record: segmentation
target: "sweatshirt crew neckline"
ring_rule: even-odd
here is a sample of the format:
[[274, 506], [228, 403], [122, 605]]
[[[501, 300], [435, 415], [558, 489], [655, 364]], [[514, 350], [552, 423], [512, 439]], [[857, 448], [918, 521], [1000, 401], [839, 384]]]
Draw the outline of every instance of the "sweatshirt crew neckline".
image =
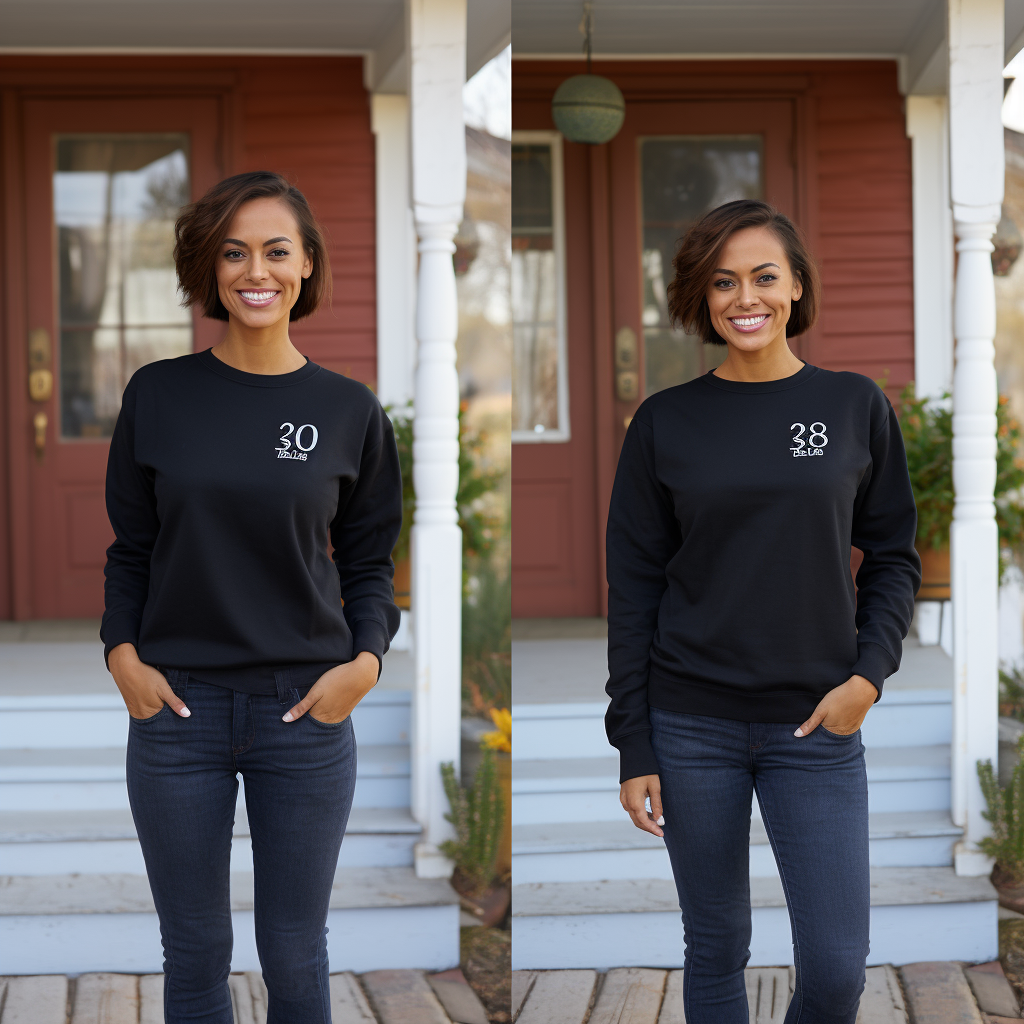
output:
[[220, 360], [212, 353], [212, 349], [206, 349], [194, 354], [200, 363], [213, 372], [232, 381], [246, 385], [260, 387], [287, 387], [306, 381], [320, 371], [321, 367], [306, 357], [306, 364], [298, 369], [284, 374], [257, 374], [239, 370]]
[[737, 393], [758, 394], [777, 392], [787, 390], [801, 385], [813, 377], [818, 371], [818, 367], [804, 362], [800, 370], [786, 377], [773, 380], [748, 382], [727, 380], [716, 376], [713, 369], [707, 372], [702, 379], [708, 384], [716, 388]]

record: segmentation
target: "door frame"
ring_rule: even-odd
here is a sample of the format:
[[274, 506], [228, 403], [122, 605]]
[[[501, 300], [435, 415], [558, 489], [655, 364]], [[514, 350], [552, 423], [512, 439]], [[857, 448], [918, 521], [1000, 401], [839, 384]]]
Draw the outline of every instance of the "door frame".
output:
[[[611, 78], [624, 94], [627, 121], [639, 105], [717, 100], [734, 101], [784, 100], [792, 103], [792, 154], [795, 218], [812, 252], [817, 250], [819, 236], [815, 61], [724, 61], [692, 60], [594, 61], [591, 73]], [[593, 471], [595, 490], [597, 596], [601, 614], [607, 615], [606, 562], [604, 544], [608, 507], [623, 430], [617, 429], [613, 344], [616, 323], [612, 295], [614, 278], [615, 210], [613, 201], [614, 143], [588, 147], [586, 192], [589, 196], [589, 216], [585, 231], [574, 231], [567, 222], [567, 261], [574, 262], [573, 246], [586, 236], [590, 248], [589, 313], [593, 362], [592, 421], [572, 424], [573, 437], [589, 431], [593, 437], [595, 453]], [[560, 82], [582, 71], [578, 61], [513, 60], [513, 128], [526, 131], [553, 128], [549, 103]], [[513, 607], [529, 605], [526, 595], [513, 595]], [[569, 317], [581, 299], [567, 296]], [[800, 356], [813, 332], [796, 347]], [[574, 367], [568, 366], [571, 391]]]
[[[194, 69], [165, 67], [146, 70], [138, 58], [80, 57], [0, 58], [0, 126], [2, 211], [0, 261], [3, 314], [0, 324], [0, 376], [7, 414], [0, 427], [0, 581], [10, 581], [0, 588], [0, 619], [24, 621], [39, 617], [40, 603], [34, 591], [33, 545], [24, 541], [31, 536], [33, 512], [33, 468], [31, 429], [26, 420], [27, 338], [29, 328], [29, 284], [25, 267], [29, 222], [26, 206], [25, 104], [33, 100], [132, 100], [202, 98], [216, 102], [219, 121], [214, 153], [225, 176], [241, 165], [241, 103], [236, 72], [215, 71], [199, 66]], [[194, 323], [194, 340], [199, 341], [205, 332]], [[59, 340], [51, 329], [51, 343], [56, 351]], [[190, 58], [181, 58], [180, 63], [187, 66]], [[55, 417], [53, 429], [60, 430]]]

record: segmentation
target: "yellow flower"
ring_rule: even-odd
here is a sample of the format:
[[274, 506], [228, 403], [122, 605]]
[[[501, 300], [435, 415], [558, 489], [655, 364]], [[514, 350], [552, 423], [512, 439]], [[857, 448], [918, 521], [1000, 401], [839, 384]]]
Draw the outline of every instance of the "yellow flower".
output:
[[511, 733], [512, 721], [509, 709], [491, 709], [489, 714], [498, 730], [484, 734], [481, 738], [481, 742], [485, 747], [507, 753], [511, 753]]

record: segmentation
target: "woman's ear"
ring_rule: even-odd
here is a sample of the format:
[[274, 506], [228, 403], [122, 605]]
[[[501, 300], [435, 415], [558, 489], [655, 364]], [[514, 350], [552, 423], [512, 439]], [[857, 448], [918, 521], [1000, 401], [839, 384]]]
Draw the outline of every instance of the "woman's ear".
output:
[[305, 279], [309, 278], [312, 272], [313, 266], [312, 255], [306, 252], [301, 276]]
[[791, 299], [795, 302], [799, 300], [802, 296], [803, 290], [803, 285], [801, 279], [797, 276], [794, 275], [794, 280]]

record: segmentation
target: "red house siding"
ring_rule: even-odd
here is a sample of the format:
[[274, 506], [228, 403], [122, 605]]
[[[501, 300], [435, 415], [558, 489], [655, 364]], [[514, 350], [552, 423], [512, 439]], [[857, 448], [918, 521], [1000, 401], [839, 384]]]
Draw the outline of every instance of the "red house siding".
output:
[[[646, 105], [666, 112], [664, 134], [687, 130], [671, 120], [684, 105], [711, 101], [789, 101], [792, 119], [793, 211], [821, 265], [824, 293], [819, 325], [795, 344], [799, 356], [825, 368], [854, 370], [877, 379], [885, 377], [891, 398], [914, 374], [911, 166], [895, 63], [882, 61], [676, 62], [596, 62], [593, 71], [613, 79], [625, 93], [628, 114]], [[564, 445], [516, 445], [513, 455], [513, 614], [521, 617], [599, 614], [606, 608], [602, 550], [605, 513], [625, 417], [635, 409], [613, 400], [610, 334], [630, 318], [620, 309], [608, 310], [608, 292], [622, 296], [622, 273], [637, 273], [607, 223], [629, 223], [639, 197], [609, 181], [609, 147], [566, 146], [565, 169], [571, 441]], [[513, 125], [522, 130], [553, 129], [549, 100], [562, 80], [583, 70], [578, 62], [516, 61], [513, 66]], [[566, 538], [556, 555], [551, 548], [554, 536]], [[552, 506], [555, 495], [565, 495], [557, 511]], [[575, 159], [576, 150], [585, 150], [586, 159]]]
[[[66, 570], [60, 566], [40, 566], [60, 545], [38, 536], [41, 508], [62, 506], [64, 496], [55, 489], [49, 493], [32, 456], [32, 407], [25, 393], [25, 339], [30, 325], [27, 314], [30, 294], [47, 294], [53, 282], [26, 279], [26, 176], [23, 103], [44, 99], [79, 100], [201, 99], [216, 110], [204, 137], [204, 151], [217, 154], [213, 180], [246, 170], [265, 169], [281, 172], [305, 193], [326, 234], [334, 285], [333, 302], [312, 318], [292, 326], [294, 343], [313, 360], [372, 385], [376, 376], [374, 143], [360, 57], [99, 56], [0, 56], [0, 238], [0, 385], [5, 415], [0, 419], [0, 619], [98, 615], [102, 610], [102, 563], [108, 528], [104, 521], [90, 524], [88, 562], [96, 580], [77, 580], [92, 597], [69, 606], [48, 581]], [[102, 510], [102, 469], [84, 469], [76, 487], [97, 510]], [[196, 321], [195, 343], [200, 349], [216, 341], [223, 329], [219, 322]], [[102, 463], [94, 448], [103, 442], [90, 442], [88, 465]], [[124, 130], [112, 122], [109, 131]]]

